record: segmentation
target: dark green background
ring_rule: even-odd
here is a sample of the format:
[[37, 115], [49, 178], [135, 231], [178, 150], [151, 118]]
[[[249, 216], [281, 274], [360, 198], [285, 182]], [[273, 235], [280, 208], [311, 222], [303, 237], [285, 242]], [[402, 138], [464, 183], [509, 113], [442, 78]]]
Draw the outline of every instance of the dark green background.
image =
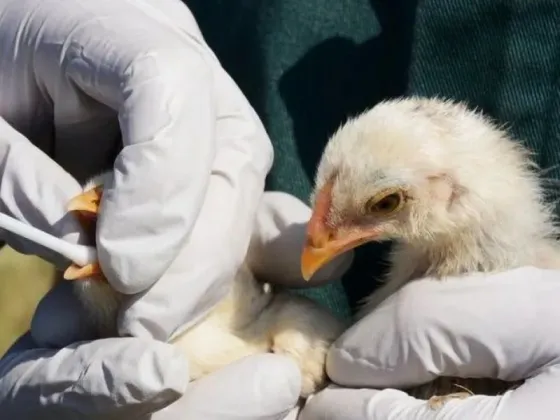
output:
[[[539, 162], [547, 171], [547, 177], [559, 178], [560, 171], [557, 167], [559, 149], [560, 99], [558, 87], [560, 74], [560, 2], [553, 0], [382, 0], [185, 0], [197, 19], [207, 41], [226, 69], [240, 86], [264, 122], [275, 146], [276, 160], [268, 181], [268, 189], [287, 191], [307, 201], [317, 163], [329, 136], [347, 117], [374, 105], [379, 100], [406, 94], [435, 95], [462, 100], [480, 108], [501, 122], [508, 124], [512, 133], [538, 152]], [[358, 299], [371, 291], [384, 267], [382, 260], [388, 246], [372, 245], [358, 249], [356, 263], [341, 282], [307, 292], [346, 316]]]

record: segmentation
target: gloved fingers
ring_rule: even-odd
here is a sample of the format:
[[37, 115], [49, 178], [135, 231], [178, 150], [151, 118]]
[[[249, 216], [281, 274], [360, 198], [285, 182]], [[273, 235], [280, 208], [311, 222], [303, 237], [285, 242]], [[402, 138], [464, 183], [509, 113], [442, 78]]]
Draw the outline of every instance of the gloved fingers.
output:
[[[105, 275], [114, 287], [123, 293], [136, 293], [149, 287], [162, 275], [188, 238], [202, 205], [216, 151], [215, 125], [216, 117], [215, 79], [222, 68], [201, 38], [192, 18], [179, 29], [170, 21], [153, 16], [148, 7], [151, 3], [141, 1], [85, 0], [73, 1], [60, 10], [44, 0], [25, 0], [18, 3], [11, 2], [0, 7], [0, 15], [7, 24], [0, 30], [16, 57], [8, 57], [13, 70], [8, 81], [19, 86], [22, 92], [36, 92], [25, 99], [48, 96], [52, 109], [41, 109], [54, 118], [56, 140], [55, 155], [76, 173], [97, 170], [112, 153], [119, 125], [124, 146], [114, 164], [115, 176], [113, 185], [106, 185], [101, 205], [97, 241], [100, 263]], [[20, 119], [33, 118], [24, 114], [26, 103], [17, 105], [22, 109]], [[192, 33], [188, 33], [187, 23], [193, 25]], [[36, 81], [36, 86], [30, 86], [28, 80]], [[26, 24], [25, 30], [17, 26]], [[79, 169], [87, 165], [88, 171]]]
[[160, 409], [172, 403], [184, 393], [188, 383], [188, 367], [184, 357], [168, 344], [131, 338], [118, 338], [79, 343], [59, 350], [30, 349], [11, 352], [0, 361], [0, 411], [5, 418], [35, 418], [59, 420], [82, 418], [135, 418]]
[[509, 380], [517, 380], [533, 376], [560, 358], [560, 326], [556, 321], [560, 315], [560, 307], [557, 303], [560, 292], [560, 272], [526, 267], [499, 274], [470, 276], [445, 280], [440, 282], [429, 279], [416, 281], [406, 286], [345, 332], [333, 346], [327, 358], [328, 375], [339, 385], [381, 388], [391, 387], [400, 388], [425, 383], [438, 376], [487, 377]]
[[[188, 241], [157, 283], [141, 294], [133, 296], [124, 304], [119, 323], [119, 330], [122, 335], [148, 336], [167, 341], [171, 335], [199, 320], [204, 315], [229, 291], [232, 280], [246, 256], [253, 227], [255, 215], [263, 193], [266, 175], [272, 165], [273, 151], [268, 136], [254, 112], [231, 79], [223, 73], [214, 81], [221, 96], [216, 104], [219, 118], [216, 124], [216, 138], [220, 146], [212, 166], [212, 171], [202, 208]], [[189, 207], [188, 201], [175, 204], [185, 209]], [[144, 263], [151, 263], [152, 257]]]
[[281, 192], [265, 192], [258, 208], [247, 259], [252, 270], [258, 277], [270, 282], [287, 286], [292, 288], [299, 287], [314, 287], [338, 279], [346, 272], [353, 262], [353, 250], [343, 254], [321, 268], [308, 283], [304, 280], [301, 273], [301, 253], [306, 237], [307, 223], [311, 216], [311, 208], [294, 196]]
[[[516, 416], [508, 417], [499, 416], [500, 404], [507, 400], [507, 396], [500, 397], [476, 396], [463, 400], [449, 400], [441, 409], [435, 410], [430, 408], [425, 401], [413, 398], [401, 391], [390, 389], [380, 391], [372, 389], [354, 389], [333, 387], [325, 389], [310, 400], [303, 409], [298, 420], [378, 420], [395, 419], [418, 420], [462, 420], [466, 419], [487, 420], [519, 420], [529, 418]], [[545, 419], [550, 417], [545, 417], [538, 417]]]
[[[0, 163], [0, 211], [48, 233], [74, 243], [83, 242], [85, 239], [82, 234], [81, 228], [74, 218], [67, 214], [66, 207], [71, 198], [80, 191], [80, 187], [74, 178], [66, 172], [45, 154], [31, 143], [4, 120], [0, 118], [0, 155], [2, 159]], [[22, 253], [37, 255], [64, 269], [69, 263], [66, 259], [54, 252], [10, 232], [2, 231], [2, 237], [11, 247]]]
[[461, 420], [466, 419], [489, 420], [520, 420], [533, 419], [552, 420], [557, 418], [560, 405], [557, 391], [560, 384], [560, 370], [558, 365], [552, 365], [538, 375], [529, 379], [520, 387], [499, 396], [489, 396], [479, 395], [461, 399], [450, 399], [440, 408], [434, 410], [427, 405], [425, 401], [413, 398], [401, 391], [390, 389], [380, 391], [372, 389], [351, 389], [334, 387], [324, 390], [307, 402], [298, 420], [381, 420], [390, 419], [425, 420]]
[[[81, 182], [112, 164], [117, 150], [119, 129], [117, 111], [106, 104], [88, 96], [89, 92], [77, 88], [76, 84], [65, 72], [71, 57], [64, 57], [66, 53], [71, 54], [81, 48], [77, 39], [72, 36], [74, 30], [81, 34], [91, 29], [92, 21], [97, 20], [99, 27], [108, 13], [102, 2], [95, 2], [101, 6], [95, 11], [96, 5], [88, 6], [86, 1], [73, 1], [60, 8], [56, 1], [24, 0], [17, 2], [0, 2], [0, 38], [2, 42], [0, 57], [2, 64], [0, 114], [18, 130], [23, 133], [35, 144], [57, 161], [64, 169]], [[110, 72], [108, 61], [114, 60], [115, 52], [111, 56], [90, 65], [100, 65], [99, 72]], [[110, 39], [106, 29], [98, 32], [100, 37]], [[113, 2], [114, 9], [127, 2]], [[97, 42], [109, 43], [96, 37]]]
[[[202, 206], [216, 152], [216, 106], [214, 94], [217, 63], [200, 40], [180, 33], [177, 29], [158, 22], [132, 3], [118, 3], [108, 0], [92, 3], [84, 0], [93, 15], [88, 26], [84, 24], [70, 35], [72, 42], [65, 55], [65, 72], [81, 89], [117, 110], [122, 134], [123, 147], [114, 164], [114, 183], [104, 189], [98, 225], [97, 241], [99, 260], [104, 273], [115, 288], [124, 293], [137, 293], [146, 289], [162, 276], [188, 238]], [[104, 20], [96, 19], [102, 12]]]
[[[114, 164], [114, 185], [104, 190], [98, 226], [97, 241], [99, 260], [104, 273], [116, 289], [124, 293], [136, 293], [146, 289], [162, 276], [187, 240], [200, 211], [209, 180], [212, 164], [216, 151], [214, 126], [215, 115], [210, 74], [211, 70], [198, 53], [160, 54], [156, 52], [139, 61], [133, 73], [141, 76], [129, 79], [125, 91], [131, 91], [119, 113], [124, 145]], [[162, 51], [170, 46], [161, 44]], [[176, 91], [181, 85], [181, 93]]]
[[299, 397], [301, 382], [301, 378], [299, 370], [294, 362], [287, 358], [270, 354], [262, 354], [248, 357], [240, 360], [210, 375], [191, 383], [185, 395], [179, 400], [173, 404], [153, 415], [151, 420], [181, 420], [185, 419], [228, 420], [236, 419], [251, 420], [279, 420], [284, 418], [295, 405]]

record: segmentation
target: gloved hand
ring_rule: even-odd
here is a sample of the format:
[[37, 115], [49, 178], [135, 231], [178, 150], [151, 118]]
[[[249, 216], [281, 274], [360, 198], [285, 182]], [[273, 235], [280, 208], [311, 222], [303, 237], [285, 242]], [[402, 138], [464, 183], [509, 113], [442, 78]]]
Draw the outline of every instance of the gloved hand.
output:
[[[560, 334], [558, 297], [560, 293], [560, 272], [526, 267], [499, 274], [479, 275], [439, 282], [429, 279], [413, 282], [388, 299], [377, 309], [346, 332], [333, 347], [329, 355], [328, 372], [332, 380], [339, 385], [323, 391], [310, 400], [298, 420], [352, 420], [401, 419], [428, 420], [438, 419], [453, 420], [458, 419], [495, 420], [558, 419], [558, 391], [560, 384]], [[507, 380], [528, 379], [522, 386], [501, 396], [476, 396], [461, 400], [450, 400], [439, 410], [433, 411], [422, 401], [391, 388], [419, 385], [442, 375], [463, 377], [474, 376], [492, 377]]]
[[[19, 135], [4, 127], [2, 138], [2, 210], [60, 236], [64, 223], [57, 224], [63, 202], [52, 208], [44, 201], [45, 181], [55, 179], [49, 170], [48, 177], [42, 168], [31, 168], [42, 156], [29, 157], [26, 137], [79, 181], [113, 165], [115, 176], [114, 185], [105, 186], [98, 225], [97, 244], [101, 267], [112, 286], [121, 292], [138, 296], [128, 302], [118, 329], [121, 334], [165, 339], [201, 316], [224, 295], [228, 282], [247, 251], [256, 210], [273, 156], [270, 140], [253, 109], [206, 45], [190, 12], [179, 0], [75, 0], [63, 3], [57, 0], [7, 0], [0, 5], [0, 92], [0, 115]], [[68, 180], [62, 188], [69, 197], [78, 188]], [[123, 149], [118, 150], [121, 132]], [[30, 244], [24, 248], [36, 252]]]
[[[205, 419], [273, 419], [283, 415], [295, 403], [301, 378], [288, 359], [269, 355], [248, 359], [187, 387], [188, 367], [166, 344], [154, 342], [152, 338], [164, 341], [201, 317], [226, 294], [229, 281], [248, 249], [266, 175], [272, 163], [272, 150], [267, 134], [249, 104], [207, 47], [189, 10], [177, 0], [16, 0], [0, 3], [0, 152], [1, 161], [0, 210], [69, 241], [81, 242], [80, 227], [64, 213], [67, 202], [81, 190], [75, 178], [82, 180], [114, 164], [115, 184], [105, 186], [97, 240], [100, 261], [104, 274], [116, 289], [130, 295], [121, 312], [118, 331], [129, 338], [95, 341], [79, 320], [77, 307], [64, 282], [45, 298], [34, 317], [31, 334], [0, 362], [0, 413], [8, 418], [130, 418], [168, 406], [161, 414], [166, 420], [181, 411], [181, 415], [203, 413]], [[68, 262], [39, 247], [4, 233], [3, 238], [17, 250], [42, 256], [64, 269]], [[257, 242], [273, 235], [256, 234]], [[119, 132], [124, 147], [119, 151]], [[307, 213], [296, 220], [308, 220]]]

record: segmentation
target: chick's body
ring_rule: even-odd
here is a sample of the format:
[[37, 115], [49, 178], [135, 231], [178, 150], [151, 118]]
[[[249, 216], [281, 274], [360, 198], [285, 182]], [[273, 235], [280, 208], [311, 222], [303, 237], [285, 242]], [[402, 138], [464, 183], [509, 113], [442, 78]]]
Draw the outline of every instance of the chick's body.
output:
[[[391, 267], [383, 285], [364, 301], [359, 317], [368, 314], [409, 281], [424, 277], [442, 278], [476, 272], [497, 272], [528, 265], [544, 268], [560, 268], [560, 249], [556, 240], [558, 231], [551, 206], [546, 202], [538, 174], [528, 152], [487, 118], [460, 103], [426, 98], [408, 98], [384, 102], [350, 121], [338, 130], [327, 145], [318, 169], [314, 197], [328, 205], [316, 205], [309, 233], [309, 261], [324, 261], [340, 252], [368, 241], [395, 240], [390, 259]], [[456, 391], [449, 380], [441, 380], [410, 391], [414, 395], [424, 397]], [[455, 380], [454, 383], [468, 385], [474, 392], [494, 394], [505, 387], [489, 380], [479, 382]]]
[[[306, 397], [323, 387], [327, 380], [325, 371], [326, 355], [330, 344], [343, 332], [343, 323], [329, 312], [310, 299], [281, 290], [276, 290], [271, 286], [256, 279], [247, 264], [243, 264], [235, 276], [228, 294], [215, 308], [196, 324], [173, 337], [170, 341], [182, 351], [189, 361], [190, 379], [195, 380], [244, 357], [254, 354], [271, 352], [291, 357], [301, 369], [302, 379], [301, 397]], [[85, 278], [74, 281], [74, 290], [102, 337], [117, 336], [116, 320], [123, 296], [112, 288], [109, 283], [98, 278]], [[84, 187], [85, 192], [112, 182], [112, 173], [105, 173], [89, 182]]]

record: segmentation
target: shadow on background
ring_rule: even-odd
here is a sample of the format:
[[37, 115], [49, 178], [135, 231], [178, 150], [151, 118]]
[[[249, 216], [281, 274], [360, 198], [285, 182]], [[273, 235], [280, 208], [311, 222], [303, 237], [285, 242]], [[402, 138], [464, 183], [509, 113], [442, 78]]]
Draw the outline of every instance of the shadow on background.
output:
[[8, 246], [3, 246], [0, 250], [0, 357], [29, 329], [32, 317], [39, 302], [55, 283], [55, 271], [52, 265], [34, 256], [20, 254]]
[[262, 0], [183, 0], [195, 17], [207, 43], [215, 54], [226, 71], [236, 82], [261, 118], [264, 118], [265, 100], [264, 88], [265, 84], [265, 79], [262, 69], [263, 63], [258, 36], [257, 25], [262, 4]]
[[[313, 180], [318, 163], [328, 139], [347, 119], [360, 113], [382, 100], [402, 95], [406, 92], [408, 83], [408, 70], [411, 57], [413, 25], [417, 0], [399, 0], [394, 2], [371, 1], [371, 5], [382, 27], [381, 34], [361, 44], [357, 44], [350, 39], [335, 37], [326, 40], [311, 50], [284, 74], [279, 83], [279, 91], [293, 122], [293, 133], [302, 165], [309, 179]], [[391, 247], [387, 244], [372, 244], [358, 249], [354, 265], [342, 281], [352, 307], [363, 297], [371, 292], [375, 284], [367, 279], [380, 276], [387, 268], [382, 257]]]
[[406, 91], [408, 83], [408, 72], [412, 43], [412, 32], [416, 0], [398, 0], [391, 2], [371, 1], [372, 7], [380, 22], [382, 29], [381, 34], [359, 45], [349, 39], [338, 37], [331, 38], [312, 49], [300, 60], [284, 74], [279, 83], [279, 91], [293, 122], [293, 131], [301, 162], [309, 178], [313, 179], [318, 162], [328, 139], [340, 125], [350, 117], [362, 112], [382, 100], [403, 95]]

